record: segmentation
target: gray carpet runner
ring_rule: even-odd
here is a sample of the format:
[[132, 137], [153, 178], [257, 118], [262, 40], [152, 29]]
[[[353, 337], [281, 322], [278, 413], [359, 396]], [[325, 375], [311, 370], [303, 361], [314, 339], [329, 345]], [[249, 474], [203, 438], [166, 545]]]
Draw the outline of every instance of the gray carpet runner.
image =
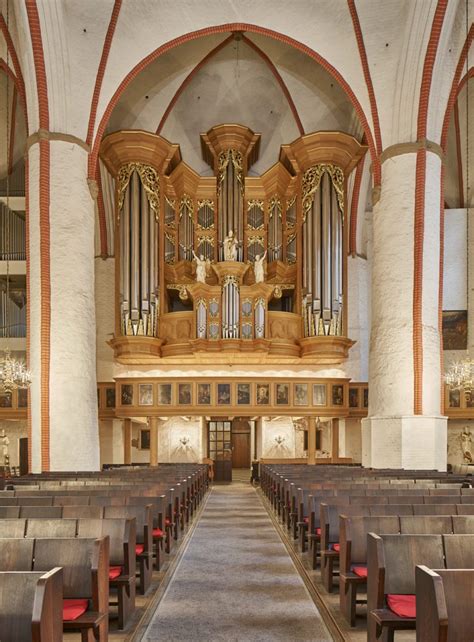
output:
[[238, 484], [214, 486], [200, 519], [167, 589], [142, 639], [146, 641], [161, 640], [204, 642], [224, 642], [314, 641], [331, 639], [318, 611], [254, 489], [248, 485]]

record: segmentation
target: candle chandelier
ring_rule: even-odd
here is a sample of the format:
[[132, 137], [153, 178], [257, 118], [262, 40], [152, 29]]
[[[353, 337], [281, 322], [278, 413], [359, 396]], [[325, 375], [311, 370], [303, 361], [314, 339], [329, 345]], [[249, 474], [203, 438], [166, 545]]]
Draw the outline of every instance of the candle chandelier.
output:
[[[11, 299], [10, 288], [10, 206], [10, 171], [9, 158], [11, 125], [10, 120], [10, 101], [9, 88], [10, 80], [6, 74], [6, 134], [5, 138], [6, 144], [4, 147], [6, 154], [6, 207], [3, 211], [6, 218], [5, 233], [6, 274], [5, 327], [4, 338], [10, 339], [9, 308]], [[28, 388], [31, 384], [31, 374], [22, 360], [18, 360], [12, 357], [10, 350], [7, 348], [0, 359], [0, 389], [5, 393], [11, 393], [14, 389], [23, 388]], [[9, 29], [9, 3], [7, 0], [6, 9], [7, 32]], [[10, 62], [9, 50], [7, 47], [6, 58], [6, 64], [8, 70]]]

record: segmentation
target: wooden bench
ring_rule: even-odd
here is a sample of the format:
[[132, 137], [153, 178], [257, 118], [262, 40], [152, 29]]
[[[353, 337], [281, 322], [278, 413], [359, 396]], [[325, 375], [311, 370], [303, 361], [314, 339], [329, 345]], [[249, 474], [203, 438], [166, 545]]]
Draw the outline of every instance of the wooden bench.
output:
[[61, 568], [55, 568], [46, 573], [36, 572], [0, 572], [0, 641], [5, 642], [61, 642], [63, 638], [63, 624], [62, 620], [63, 598], [63, 572]]
[[96, 640], [106, 642], [108, 638], [108, 605], [109, 589], [108, 584], [109, 562], [109, 538], [100, 539], [70, 538], [38, 539], [29, 538], [19, 539], [0, 539], [0, 571], [37, 571], [44, 572], [59, 567], [63, 568], [63, 631], [80, 630], [83, 642], [92, 642]]
[[459, 535], [455, 534], [439, 535], [377, 535], [369, 532], [367, 549], [368, 563], [368, 585], [367, 597], [368, 619], [368, 641], [372, 642], [384, 635], [384, 639], [393, 639], [394, 631], [402, 629], [414, 629], [416, 624], [415, 581], [415, 566], [422, 565], [432, 568], [474, 568], [474, 535]]
[[400, 527], [400, 518], [396, 516], [351, 516], [341, 515], [339, 531], [340, 553], [340, 574], [339, 585], [340, 609], [342, 614], [351, 627], [355, 626], [356, 618], [356, 603], [366, 603], [366, 600], [357, 602], [357, 594], [360, 589], [366, 588], [367, 576], [367, 536], [369, 532], [375, 532], [379, 534], [398, 534]]
[[474, 635], [474, 569], [459, 569], [455, 570], [447, 569], [432, 570], [425, 566], [421, 565], [416, 567], [416, 597], [417, 609], [416, 620], [417, 642], [472, 642]]
[[153, 545], [152, 532], [153, 528], [152, 513], [152, 505], [148, 504], [144, 506], [138, 505], [104, 506], [103, 510], [103, 518], [135, 518], [136, 522], [136, 542], [135, 551], [138, 564], [139, 584], [139, 590], [141, 594], [145, 594], [151, 585], [153, 570]]

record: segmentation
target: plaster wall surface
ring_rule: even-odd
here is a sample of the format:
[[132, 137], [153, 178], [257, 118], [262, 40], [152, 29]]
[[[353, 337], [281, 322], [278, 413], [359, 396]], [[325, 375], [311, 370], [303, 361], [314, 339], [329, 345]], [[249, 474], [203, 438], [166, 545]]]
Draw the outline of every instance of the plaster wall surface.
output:
[[[271, 420], [264, 418], [262, 420], [262, 446], [261, 457], [266, 458], [299, 458], [305, 456], [304, 448], [304, 433], [301, 431], [295, 431], [291, 418], [282, 417]], [[281, 439], [281, 444], [277, 442]]]
[[113, 349], [106, 343], [112, 338], [115, 331], [115, 258], [109, 258], [105, 260], [100, 258], [95, 258], [95, 299], [96, 321], [97, 378], [99, 382], [113, 381], [114, 368]]
[[30, 390], [30, 405], [29, 409], [31, 420], [32, 429], [30, 449], [32, 472], [41, 472], [41, 333], [41, 283], [39, 205], [39, 159], [39, 145], [33, 145], [28, 152], [29, 212], [29, 228], [30, 242], [29, 265], [30, 290], [29, 295], [30, 324], [29, 328], [30, 336], [29, 368], [35, 373]]
[[87, 153], [80, 146], [60, 141], [51, 142], [50, 185], [50, 233], [51, 309], [50, 398], [50, 446], [51, 470], [97, 470], [99, 466], [99, 444], [97, 406], [95, 337], [96, 333], [94, 291], [94, 206], [87, 183]]
[[374, 207], [373, 222], [372, 305], [369, 367], [370, 377], [369, 415], [404, 415], [413, 413], [413, 215], [415, 188], [415, 176], [416, 154], [405, 154], [386, 161], [383, 165], [383, 187], [380, 200]]
[[383, 468], [427, 469], [446, 470], [447, 435], [446, 418], [435, 416], [408, 416], [386, 417], [371, 417], [362, 420], [362, 465], [366, 467]]
[[[187, 421], [181, 417], [173, 417], [164, 421], [160, 420], [158, 427], [158, 459], [159, 463], [175, 463], [200, 462], [205, 455], [206, 447], [204, 443], [200, 418], [191, 418]], [[188, 440], [186, 444], [181, 443], [184, 439]]]
[[348, 337], [357, 342], [349, 351], [349, 359], [345, 362], [344, 367], [347, 375], [354, 381], [368, 381], [369, 344], [370, 324], [370, 311], [369, 307], [370, 297], [369, 268], [367, 259], [357, 256], [347, 258], [348, 266], [348, 284], [347, 288], [348, 306]]
[[339, 420], [339, 456], [352, 458], [353, 463], [361, 463], [362, 459], [362, 441], [361, 420], [358, 418], [347, 418], [343, 420]]

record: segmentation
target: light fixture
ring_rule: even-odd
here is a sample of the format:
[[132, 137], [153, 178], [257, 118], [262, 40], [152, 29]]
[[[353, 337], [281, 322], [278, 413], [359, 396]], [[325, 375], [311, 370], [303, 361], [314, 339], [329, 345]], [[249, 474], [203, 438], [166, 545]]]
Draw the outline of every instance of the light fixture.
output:
[[[5, 317], [5, 325], [6, 331], [4, 337], [8, 340], [10, 337], [9, 314], [9, 307], [11, 299], [10, 292], [10, 206], [10, 185], [9, 160], [8, 156], [10, 148], [10, 106], [9, 87], [10, 81], [7, 74], [6, 87], [6, 143], [5, 147], [6, 155], [6, 205], [5, 214], [6, 218], [5, 235], [6, 243], [5, 252], [7, 261], [6, 280]], [[10, 393], [15, 389], [22, 388], [28, 388], [31, 384], [32, 379], [31, 374], [22, 360], [17, 360], [12, 357], [8, 347], [0, 361], [0, 388], [3, 392]], [[7, 33], [9, 29], [9, 0], [7, 0], [6, 11]], [[6, 65], [8, 70], [10, 64], [9, 49], [7, 46], [6, 57]]]
[[282, 446], [286, 440], [286, 437], [279, 435], [274, 437], [274, 440], [278, 446]]
[[[474, 388], [474, 359], [469, 357], [454, 362], [447, 371], [444, 377], [445, 382], [450, 390], [463, 392], [468, 403], [472, 401], [472, 397]], [[467, 224], [469, 229], [470, 202], [472, 197], [470, 188], [469, 155], [469, 72], [469, 47], [466, 53], [466, 71], [467, 77], [465, 89], [466, 95], [466, 199], [465, 203]], [[469, 4], [467, 0], [465, 9], [466, 17], [466, 39], [468, 35], [469, 23]], [[468, 297], [470, 292], [469, 283], [468, 284]]]

